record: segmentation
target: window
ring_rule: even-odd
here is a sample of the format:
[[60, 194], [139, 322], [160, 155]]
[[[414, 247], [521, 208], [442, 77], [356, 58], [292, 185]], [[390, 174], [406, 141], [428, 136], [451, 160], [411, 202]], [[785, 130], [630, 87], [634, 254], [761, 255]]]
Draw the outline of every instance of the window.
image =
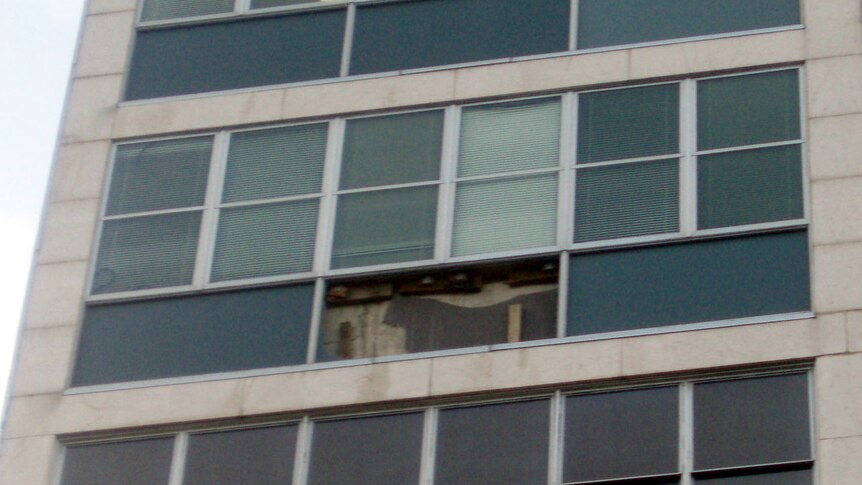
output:
[[118, 483], [167, 485], [169, 476], [183, 485], [248, 483], [263, 484], [289, 483], [295, 475], [300, 485], [338, 484], [491, 484], [498, 485], [619, 483], [745, 485], [779, 484], [812, 485], [813, 456], [809, 402], [810, 372], [789, 369], [777, 374], [728, 376], [659, 383], [649, 386], [588, 389], [560, 389], [550, 393], [500, 400], [468, 401], [350, 416], [304, 417], [300, 423], [273, 423], [267, 427], [194, 430], [156, 438], [131, 440], [102, 444], [74, 443], [66, 447], [61, 485], [97, 485]]
[[[575, 2], [568, 0], [408, 0], [392, 1], [358, 0], [146, 0], [143, 6], [128, 78], [126, 100], [133, 100], [271, 85], [489, 61], [600, 48], [613, 48], [705, 36], [729, 35], [799, 27], [800, 21], [800, 0], [720, 0], [586, 0]], [[575, 15], [571, 15], [572, 4], [578, 6]]]
[[[441, 108], [117, 145], [75, 381], [83, 385], [302, 364], [339, 359], [376, 358], [411, 353], [516, 344], [531, 340], [598, 335], [805, 312], [810, 308], [806, 221], [804, 212], [798, 70], [781, 70]], [[233, 304], [234, 300], [291, 311], [291, 319], [280, 321], [263, 310], [241, 314], [231, 309], [212, 317], [206, 307]], [[233, 345], [223, 332], [242, 321], [244, 342], [223, 359], [217, 353]], [[158, 361], [130, 350], [158, 345], [177, 351]], [[189, 352], [196, 339], [212, 339], [207, 347]], [[100, 346], [114, 349], [90, 356]], [[202, 289], [213, 294], [185, 295]]]

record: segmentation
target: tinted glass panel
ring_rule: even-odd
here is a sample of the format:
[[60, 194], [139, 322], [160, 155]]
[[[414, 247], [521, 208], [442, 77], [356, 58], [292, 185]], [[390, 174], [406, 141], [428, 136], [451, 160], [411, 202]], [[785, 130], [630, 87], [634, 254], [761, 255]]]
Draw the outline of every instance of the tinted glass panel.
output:
[[803, 231], [715, 240], [692, 243], [622, 250], [572, 256], [570, 273], [568, 334], [578, 335], [800, 311], [810, 310], [808, 247], [807, 234]]
[[141, 16], [141, 21], [148, 21], [170, 19], [203, 15], [232, 12], [234, 7], [234, 0], [146, 0], [144, 3]]
[[293, 470], [297, 432], [297, 426], [281, 426], [277, 427], [210, 433], [189, 436], [183, 485], [233, 485], [245, 483], [257, 485], [282, 485], [291, 483]]
[[208, 136], [202, 137], [121, 145], [117, 147], [107, 206], [106, 215], [113, 215], [176, 208], [198, 206], [203, 204], [207, 182], [213, 138]]
[[702, 229], [803, 218], [801, 145], [786, 146], [709, 155], [698, 157], [698, 227]]
[[[694, 429], [695, 469], [699, 470], [811, 459], [811, 453], [809, 437], [808, 390], [808, 379], [806, 374], [696, 384], [694, 390]], [[773, 482], [741, 481], [728, 483], [769, 483]]]
[[698, 121], [698, 148], [702, 150], [796, 139], [800, 138], [799, 99], [798, 74], [796, 70], [790, 70], [699, 81], [697, 89]]
[[434, 479], [436, 485], [539, 485], [547, 483], [550, 405], [548, 400], [541, 400], [440, 410], [439, 418]]
[[799, 470], [740, 476], [725, 477], [706, 479], [697, 479], [693, 482], [698, 485], [811, 485], [813, 481], [812, 471], [809, 469], [804, 470]]
[[443, 111], [438, 111], [422, 112], [351, 120], [347, 122], [343, 160], [340, 176], [340, 188], [347, 189], [439, 179], [443, 124]]
[[561, 51], [567, 50], [569, 23], [569, 0], [460, 0], [455, 2], [447, 0], [428, 0], [382, 5], [362, 6], [358, 9], [350, 69], [351, 74], [358, 74], [414, 68]]
[[292, 365], [305, 362], [312, 303], [313, 285], [297, 285], [224, 293], [92, 306], [86, 308], [72, 385], [79, 386]]
[[679, 152], [679, 84], [671, 84], [631, 89], [620, 89], [579, 95], [578, 132], [578, 163], [583, 163], [675, 153]]
[[310, 13], [141, 31], [137, 33], [127, 84], [126, 99], [131, 100], [259, 86], [333, 77], [339, 73], [344, 31], [345, 13], [343, 9]]
[[309, 481], [310, 485], [348, 484], [353, 485], [397, 485], [418, 483], [420, 466], [424, 414], [419, 413], [349, 419], [315, 423], [313, 431]]
[[251, 5], [249, 6], [253, 9], [273, 7], [282, 6], [306, 4], [315, 4], [321, 2], [328, 1], [326, 0], [251, 0]]
[[577, 396], [566, 398], [564, 465], [564, 482], [608, 479], [671, 473], [678, 471], [679, 391], [677, 387], [651, 389]]
[[583, 49], [739, 31], [800, 24], [799, 0], [625, 0], [580, 0], [578, 19], [578, 48]]
[[437, 199], [437, 186], [428, 186], [360, 193], [339, 196], [332, 261], [332, 268], [340, 268], [428, 259], [433, 258]]
[[61, 485], [141, 485], [168, 484], [174, 441], [173, 437], [125, 442], [68, 447], [65, 451]]

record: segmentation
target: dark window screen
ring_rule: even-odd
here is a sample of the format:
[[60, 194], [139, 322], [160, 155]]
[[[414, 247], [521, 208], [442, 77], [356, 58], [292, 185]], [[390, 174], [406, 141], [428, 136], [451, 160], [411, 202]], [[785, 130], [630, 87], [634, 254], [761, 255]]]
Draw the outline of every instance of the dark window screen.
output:
[[143, 485], [168, 484], [174, 441], [172, 437], [124, 442], [77, 446], [71, 446], [66, 449], [61, 481], [61, 485]]
[[652, 247], [612, 251], [572, 256], [570, 269], [568, 335], [580, 335], [697, 322], [804, 311], [810, 309], [808, 246], [806, 231], [797, 231]]
[[189, 440], [183, 485], [234, 485], [244, 483], [259, 485], [281, 485], [291, 483], [296, 446], [297, 426], [279, 426], [264, 428], [221, 432], [192, 435]]
[[541, 485], [547, 483], [549, 415], [550, 409], [549, 400], [539, 400], [441, 410], [439, 418], [435, 473], [435, 485]]
[[293, 365], [305, 362], [313, 296], [313, 285], [294, 286], [238, 291], [217, 294], [91, 306], [86, 309], [72, 385], [80, 386]]
[[410, 413], [314, 423], [309, 480], [309, 485], [332, 485], [339, 484], [362, 485], [398, 485], [418, 483], [419, 478], [424, 417], [423, 413]]
[[800, 11], [799, 0], [593, 0], [580, 0], [578, 16], [578, 49], [602, 47], [749, 30], [800, 24]]
[[555, 52], [568, 50], [569, 0], [430, 0], [358, 7], [350, 70], [351, 74], [361, 74]]
[[126, 99], [131, 100], [251, 87], [335, 77], [339, 74], [345, 22], [345, 11], [341, 9], [276, 17], [140, 31], [137, 35], [128, 78]]

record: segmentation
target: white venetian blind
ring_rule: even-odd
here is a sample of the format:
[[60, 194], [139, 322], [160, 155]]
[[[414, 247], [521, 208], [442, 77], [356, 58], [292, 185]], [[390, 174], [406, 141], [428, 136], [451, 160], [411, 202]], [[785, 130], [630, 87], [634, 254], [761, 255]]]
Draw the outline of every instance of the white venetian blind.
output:
[[232, 12], [234, 7], [234, 0], [145, 0], [141, 17], [141, 21], [150, 21], [171, 19], [213, 14]]

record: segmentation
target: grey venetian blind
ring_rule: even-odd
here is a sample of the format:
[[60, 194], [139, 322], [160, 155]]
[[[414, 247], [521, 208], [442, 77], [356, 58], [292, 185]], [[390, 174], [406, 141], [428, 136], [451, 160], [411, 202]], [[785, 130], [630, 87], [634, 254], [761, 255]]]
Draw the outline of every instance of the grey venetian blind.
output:
[[141, 18], [142, 21], [150, 21], [172, 19], [204, 15], [233, 12], [234, 6], [234, 0], [145, 0], [142, 11]]

